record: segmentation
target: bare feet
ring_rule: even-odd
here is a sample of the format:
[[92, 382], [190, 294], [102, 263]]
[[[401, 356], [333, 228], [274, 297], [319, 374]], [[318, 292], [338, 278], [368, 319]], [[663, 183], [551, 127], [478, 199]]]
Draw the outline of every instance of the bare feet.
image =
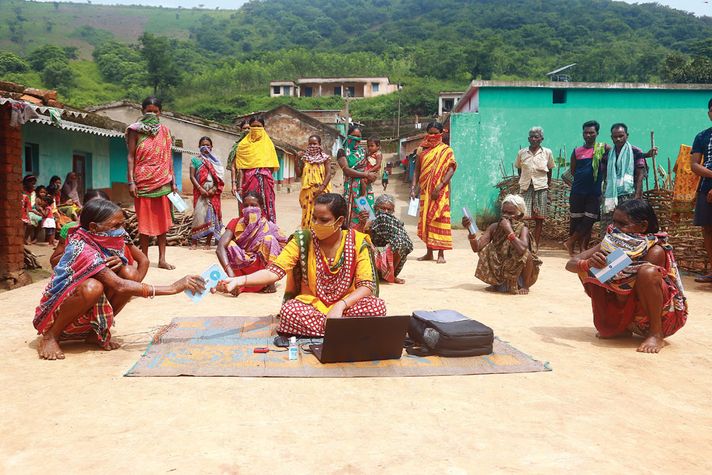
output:
[[118, 349], [121, 345], [117, 342], [110, 339], [102, 344], [100, 343], [96, 334], [93, 334], [88, 337], [85, 340], [86, 343], [96, 345], [105, 350], [106, 351], [110, 351]]
[[433, 259], [433, 253], [431, 252], [427, 252], [425, 255], [418, 258], [417, 257], [417, 261], [432, 261]]
[[159, 261], [158, 266], [158, 268], [160, 268], [168, 270], [174, 270], [175, 268], [176, 267], [170, 264], [165, 261]]
[[394, 283], [397, 284], [405, 284], [405, 280], [401, 278], [395, 277], [394, 279]]
[[575, 255], [574, 244], [571, 239], [572, 238], [570, 238], [563, 242], [564, 247], [565, 247], [569, 254], [569, 255], [573, 257]]
[[446, 262], [445, 257], [442, 255], [440, 255], [437, 260], [437, 264], [445, 264]]
[[56, 339], [50, 335], [46, 334], [41, 337], [38, 348], [38, 354], [39, 358], [47, 360], [51, 360], [64, 359], [65, 356], [60, 347]]
[[198, 246], [197, 243], [197, 241], [191, 241], [191, 244], [189, 248], [191, 250], [196, 250]]
[[208, 242], [204, 247], [204, 250], [211, 250], [211, 246]]
[[518, 294], [521, 295], [525, 295], [529, 294], [529, 289], [523, 287], [518, 290]]
[[642, 342], [637, 349], [638, 352], [649, 353], [659, 353], [660, 351], [665, 345], [664, 339], [662, 337], [655, 335], [651, 335]]

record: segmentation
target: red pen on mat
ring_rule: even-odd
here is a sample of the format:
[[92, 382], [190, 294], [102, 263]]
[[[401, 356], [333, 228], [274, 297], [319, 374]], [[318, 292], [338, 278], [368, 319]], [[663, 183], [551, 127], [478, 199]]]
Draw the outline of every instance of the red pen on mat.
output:
[[253, 353], [267, 353], [269, 352], [269, 348], [267, 347], [256, 347], [253, 349]]

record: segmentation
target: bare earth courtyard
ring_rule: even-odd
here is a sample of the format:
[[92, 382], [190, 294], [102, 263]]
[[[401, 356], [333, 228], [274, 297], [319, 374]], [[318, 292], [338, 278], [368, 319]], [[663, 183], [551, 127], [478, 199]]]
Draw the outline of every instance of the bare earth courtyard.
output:
[[[582, 473], [710, 473], [712, 466], [712, 289], [684, 278], [691, 313], [687, 324], [658, 356], [635, 353], [639, 340], [597, 341], [589, 303], [576, 277], [564, 270], [565, 252], [544, 250], [541, 277], [529, 296], [491, 295], [473, 276], [476, 262], [460, 229], [446, 265], [414, 261], [425, 249], [416, 238], [413, 218], [407, 224], [417, 246], [402, 274], [408, 284], [380, 287], [390, 314], [407, 314], [416, 309], [452, 308], [492, 326], [497, 336], [537, 359], [551, 363], [552, 373], [452, 377], [323, 379], [255, 378], [125, 378], [121, 376], [137, 361], [158, 328], [178, 316], [213, 315], [253, 316], [278, 313], [283, 284], [276, 295], [210, 296], [195, 306], [183, 295], [145, 300], [136, 298], [118, 317], [113, 333], [124, 346], [110, 353], [79, 344], [65, 346], [67, 360], [50, 362], [37, 359], [36, 336], [31, 321], [46, 280], [0, 295], [0, 349], [5, 363], [0, 373], [1, 473], [401, 473], [575, 472]], [[170, 283], [187, 273], [200, 273], [216, 260], [213, 251], [168, 248], [169, 261], [178, 267], [175, 271], [158, 270], [153, 263], [145, 282]], [[278, 222], [289, 233], [299, 222], [298, 193], [279, 192]], [[237, 211], [232, 200], [225, 200], [225, 222]]]

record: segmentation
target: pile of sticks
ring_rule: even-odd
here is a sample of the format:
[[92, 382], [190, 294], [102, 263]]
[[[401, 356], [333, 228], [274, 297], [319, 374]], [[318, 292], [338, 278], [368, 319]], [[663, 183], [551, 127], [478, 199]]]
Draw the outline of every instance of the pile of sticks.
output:
[[[174, 210], [173, 219], [174, 224], [167, 233], [167, 244], [170, 246], [180, 246], [189, 245], [192, 223], [192, 213], [179, 213]], [[125, 222], [124, 226], [135, 245], [139, 244], [138, 222], [135, 211], [128, 208], [122, 208], [125, 218]], [[151, 238], [150, 245], [154, 244], [155, 238]]]
[[37, 269], [41, 268], [40, 264], [39, 264], [37, 256], [32, 253], [26, 246], [24, 249], [24, 269], [31, 270]]

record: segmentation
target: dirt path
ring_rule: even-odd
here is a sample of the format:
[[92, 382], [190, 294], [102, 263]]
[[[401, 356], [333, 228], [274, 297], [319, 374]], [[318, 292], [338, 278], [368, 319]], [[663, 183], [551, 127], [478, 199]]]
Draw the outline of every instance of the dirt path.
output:
[[[385, 285], [381, 289], [391, 314], [404, 314], [418, 308], [453, 308], [489, 324], [500, 338], [554, 367], [550, 373], [458, 377], [377, 379], [123, 378], [122, 374], [134, 364], [158, 327], [181, 315], [256, 315], [278, 312], [281, 295], [245, 295], [235, 299], [215, 295], [194, 306], [183, 295], [131, 302], [118, 318], [114, 331], [124, 348], [108, 353], [77, 345], [68, 348], [65, 362], [38, 361], [31, 319], [45, 281], [0, 295], [0, 351], [5, 362], [0, 375], [0, 419], [4, 433], [0, 445], [0, 473], [254, 473], [258, 472], [397, 473], [577, 472], [584, 473], [709, 473], [712, 426], [710, 399], [712, 328], [712, 289], [685, 279], [691, 311], [690, 321], [659, 355], [636, 354], [637, 340], [601, 341], [594, 338], [589, 303], [574, 275], [564, 272], [564, 252], [542, 251], [544, 263], [539, 281], [529, 296], [492, 295], [473, 277], [475, 259], [461, 230], [446, 265], [409, 261], [404, 270], [405, 286]], [[199, 273], [215, 260], [213, 252], [170, 248], [168, 254], [177, 271], [150, 270], [147, 283], [168, 283], [189, 272]], [[298, 193], [279, 193], [278, 219], [289, 230], [299, 223]], [[398, 187], [401, 211], [405, 213], [405, 187]], [[226, 217], [235, 211], [231, 201], [226, 203]], [[420, 241], [413, 257], [424, 252]]]

